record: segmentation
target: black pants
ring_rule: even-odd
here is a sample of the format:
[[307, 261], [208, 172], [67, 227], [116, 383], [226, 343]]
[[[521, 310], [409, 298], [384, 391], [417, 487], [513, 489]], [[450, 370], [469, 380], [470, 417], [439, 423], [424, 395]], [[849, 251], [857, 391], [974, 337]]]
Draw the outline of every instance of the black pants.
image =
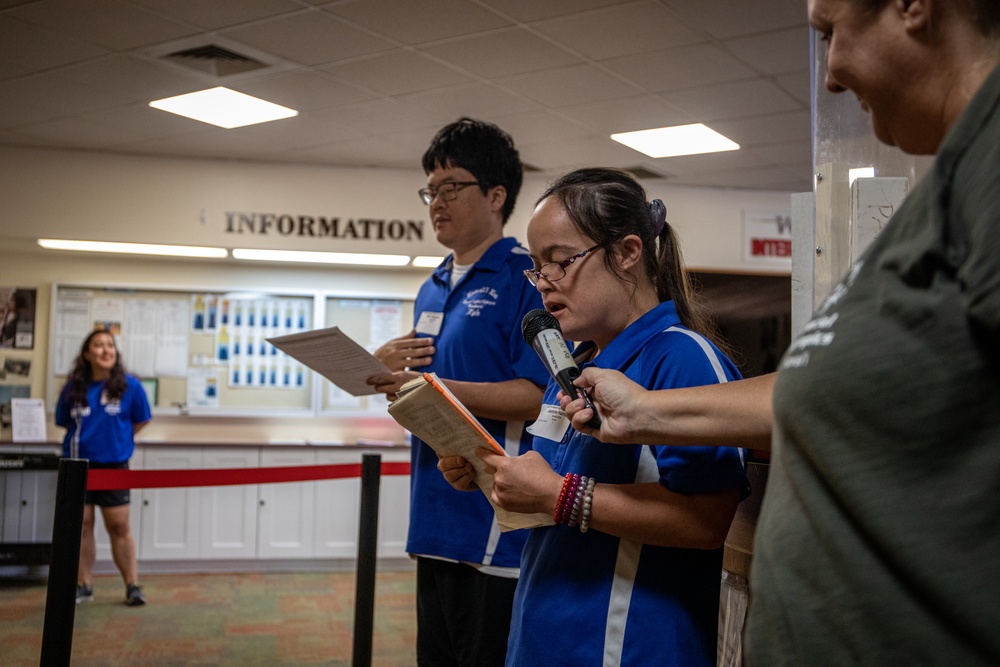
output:
[[485, 575], [468, 565], [417, 557], [417, 663], [421, 667], [504, 667], [516, 579]]

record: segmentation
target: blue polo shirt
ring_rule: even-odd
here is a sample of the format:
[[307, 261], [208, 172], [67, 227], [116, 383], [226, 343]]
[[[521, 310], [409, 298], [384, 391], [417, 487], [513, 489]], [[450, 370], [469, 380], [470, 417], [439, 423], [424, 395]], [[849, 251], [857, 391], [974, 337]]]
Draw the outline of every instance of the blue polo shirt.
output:
[[[559, 525], [532, 529], [523, 553], [521, 575], [515, 597], [507, 665], [549, 665], [556, 655], [560, 664], [587, 665], [652, 665], [715, 666], [722, 551], [656, 547], [625, 540], [594, 530], [582, 534], [578, 528]], [[560, 442], [536, 436], [533, 447], [561, 474], [572, 472], [594, 477], [598, 484], [625, 484], [657, 481], [672, 491], [685, 494], [714, 492], [747, 485], [741, 451], [733, 448], [609, 445], [569, 428]], [[682, 326], [671, 301], [652, 309], [613, 340], [589, 366], [619, 370], [644, 387], [656, 389], [712, 384], [740, 378], [736, 367], [706, 339]], [[556, 405], [557, 385], [550, 383], [543, 402]], [[592, 345], [583, 343], [579, 349], [582, 354]]]
[[139, 380], [129, 374], [126, 378], [126, 388], [119, 400], [113, 401], [104, 396], [104, 381], [90, 382], [87, 391], [87, 406], [71, 406], [68, 399], [68, 386], [63, 389], [57, 403], [54, 423], [67, 429], [63, 443], [63, 457], [75, 456], [97, 463], [122, 463], [130, 459], [134, 451], [134, 424], [150, 421], [151, 415], [146, 394]]
[[[424, 312], [443, 314], [443, 321], [435, 342], [436, 352], [431, 365], [421, 370], [436, 373], [444, 379], [474, 382], [500, 382], [523, 378], [544, 386], [550, 376], [535, 351], [525, 343], [519, 327], [525, 312], [542, 306], [540, 294], [523, 276], [523, 270], [533, 267], [526, 250], [512, 238], [503, 238], [491, 246], [453, 289], [450, 284], [453, 257], [449, 255], [422, 286], [415, 301], [415, 323]], [[483, 494], [457, 491], [446, 482], [437, 467], [438, 457], [420, 438], [411, 437], [411, 503], [407, 553], [499, 567], [518, 567], [527, 530], [500, 532], [493, 509]], [[531, 436], [524, 430], [526, 422], [508, 422], [480, 418], [481, 423], [511, 456], [530, 450]]]

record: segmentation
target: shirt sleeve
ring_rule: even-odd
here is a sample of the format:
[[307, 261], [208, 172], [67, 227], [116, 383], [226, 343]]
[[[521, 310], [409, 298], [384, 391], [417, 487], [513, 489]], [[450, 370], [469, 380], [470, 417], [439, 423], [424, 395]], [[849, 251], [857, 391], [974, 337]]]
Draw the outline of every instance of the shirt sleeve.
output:
[[128, 389], [132, 394], [130, 402], [130, 421], [134, 424], [148, 422], [151, 418], [151, 411], [145, 391], [137, 378], [129, 376], [128, 381]]
[[[985, 328], [987, 332], [996, 335], [1000, 330], [1000, 231], [996, 222], [1000, 219], [1000, 173], [991, 168], [969, 169], [959, 169], [954, 188], [954, 196], [962, 199], [955, 204], [959, 220], [952, 222], [958, 225], [957, 234], [961, 237], [964, 232], [966, 246], [963, 260], [958, 268], [958, 276], [963, 294], [965, 308], [971, 319]], [[994, 165], [1000, 162], [1000, 147], [994, 143], [990, 146], [980, 145], [980, 150], [987, 150], [988, 165]]]
[[[660, 483], [671, 491], [687, 494], [716, 492], [736, 487], [743, 488], [747, 487], [743, 456], [740, 449], [730, 447], [654, 446], [660, 474]], [[650, 389], [664, 389], [715, 384], [723, 381], [736, 380], [740, 377], [733, 364], [703, 337], [682, 332], [666, 332], [660, 336], [659, 352], [649, 356], [657, 360], [651, 374]]]
[[65, 385], [61, 391], [57, 402], [54, 417], [54, 421], [57, 426], [66, 427], [70, 424], [70, 407], [68, 397], [68, 385]]

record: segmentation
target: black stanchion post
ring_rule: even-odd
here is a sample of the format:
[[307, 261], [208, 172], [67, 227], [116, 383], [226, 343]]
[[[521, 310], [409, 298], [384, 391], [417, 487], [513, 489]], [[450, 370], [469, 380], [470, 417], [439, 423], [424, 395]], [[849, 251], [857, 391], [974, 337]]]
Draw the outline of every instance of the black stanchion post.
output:
[[76, 603], [75, 598], [79, 561], [88, 461], [81, 459], [62, 459], [59, 464], [50, 562], [44, 618], [40, 663], [42, 667], [70, 666], [71, 651]]
[[364, 454], [362, 459], [360, 515], [356, 585], [356, 594], [352, 667], [367, 667], [371, 666], [377, 543], [379, 493], [381, 469], [381, 456], [377, 454]]

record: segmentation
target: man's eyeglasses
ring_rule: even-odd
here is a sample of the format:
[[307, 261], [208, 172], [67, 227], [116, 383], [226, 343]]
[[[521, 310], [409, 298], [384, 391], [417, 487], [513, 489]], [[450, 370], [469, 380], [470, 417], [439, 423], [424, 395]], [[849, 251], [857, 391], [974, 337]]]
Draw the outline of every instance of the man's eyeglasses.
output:
[[464, 182], [446, 182], [437, 187], [428, 187], [418, 190], [418, 194], [425, 205], [430, 205], [433, 200], [439, 196], [445, 201], [451, 201], [456, 199], [459, 190], [467, 186], [476, 185], [481, 185], [476, 181], [468, 181]]
[[532, 285], [537, 286], [540, 279], [544, 278], [550, 282], [555, 282], [560, 280], [566, 276], [566, 269], [578, 260], [590, 253], [600, 248], [602, 244], [598, 244], [564, 260], [556, 262], [550, 262], [543, 265], [538, 270], [530, 269], [524, 270], [524, 276]]

